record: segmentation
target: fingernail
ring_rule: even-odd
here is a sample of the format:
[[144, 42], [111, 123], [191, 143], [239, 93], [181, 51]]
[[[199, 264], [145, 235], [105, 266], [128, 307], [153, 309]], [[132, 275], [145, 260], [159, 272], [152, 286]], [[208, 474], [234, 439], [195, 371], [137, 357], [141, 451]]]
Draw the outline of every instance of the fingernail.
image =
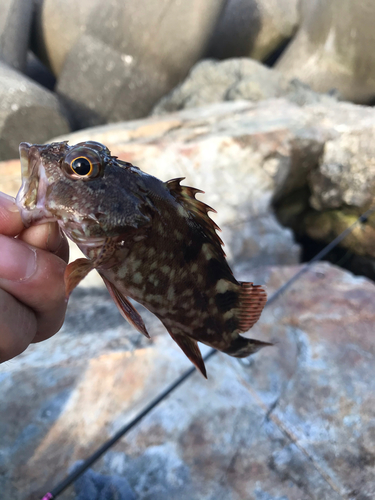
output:
[[36, 251], [25, 243], [17, 239], [0, 235], [0, 278], [15, 281], [23, 281], [28, 279], [36, 272]]
[[10, 212], [17, 212], [19, 211], [17, 205], [15, 204], [15, 200], [12, 196], [5, 194], [7, 193], [0, 192], [0, 206], [4, 208]]
[[47, 247], [49, 251], [53, 253], [57, 251], [61, 245], [63, 240], [61, 231], [57, 223], [51, 223], [48, 223], [49, 227], [49, 231], [47, 241]]

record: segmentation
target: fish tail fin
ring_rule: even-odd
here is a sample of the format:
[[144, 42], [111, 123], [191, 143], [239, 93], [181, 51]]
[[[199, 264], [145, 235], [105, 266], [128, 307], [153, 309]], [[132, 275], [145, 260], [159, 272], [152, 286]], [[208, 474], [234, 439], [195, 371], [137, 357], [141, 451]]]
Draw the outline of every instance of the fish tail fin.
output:
[[240, 332], [245, 332], [251, 328], [258, 320], [262, 312], [267, 300], [267, 295], [264, 289], [259, 285], [255, 285], [250, 282], [240, 282], [239, 303], [239, 308], [238, 319], [239, 323], [238, 327]]
[[194, 340], [188, 337], [184, 334], [179, 334], [171, 333], [170, 329], [167, 330], [172, 338], [178, 345], [189, 359], [201, 373], [207, 379], [206, 369], [197, 341]]
[[271, 343], [264, 342], [254, 339], [248, 339], [239, 335], [234, 339], [233, 339], [228, 348], [221, 351], [231, 356], [239, 358], [243, 358], [249, 356], [264, 347], [274, 345]]

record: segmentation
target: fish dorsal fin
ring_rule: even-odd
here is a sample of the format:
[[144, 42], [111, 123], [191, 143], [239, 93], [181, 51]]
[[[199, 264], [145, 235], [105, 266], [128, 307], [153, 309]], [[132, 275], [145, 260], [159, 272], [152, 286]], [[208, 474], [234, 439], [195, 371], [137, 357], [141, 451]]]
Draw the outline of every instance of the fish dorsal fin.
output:
[[239, 328], [239, 332], [245, 332], [251, 328], [258, 320], [267, 301], [267, 295], [264, 289], [259, 285], [255, 285], [250, 282], [240, 282], [239, 303], [239, 314], [238, 312]]
[[202, 374], [206, 379], [207, 376], [204, 362], [197, 342], [183, 334], [173, 334], [168, 327], [168, 332], [172, 338], [178, 345], [189, 359], [196, 367]]
[[64, 274], [65, 290], [66, 298], [68, 299], [72, 291], [86, 276], [94, 267], [93, 262], [85, 258], [80, 258], [67, 265]]
[[99, 272], [111, 296], [119, 310], [122, 316], [135, 328], [146, 337], [151, 338], [140, 315], [124, 295], [108, 280]]
[[208, 212], [215, 212], [217, 211], [194, 197], [198, 193], [204, 193], [204, 191], [188, 186], [183, 186], [179, 183], [185, 178], [181, 178], [171, 179], [165, 183], [167, 188], [177, 201], [182, 204], [186, 211], [193, 216], [196, 222], [203, 228], [205, 235], [209, 238], [215, 249], [220, 255], [225, 257], [225, 254], [222, 248], [223, 242], [216, 232], [221, 230], [216, 223], [208, 216]]

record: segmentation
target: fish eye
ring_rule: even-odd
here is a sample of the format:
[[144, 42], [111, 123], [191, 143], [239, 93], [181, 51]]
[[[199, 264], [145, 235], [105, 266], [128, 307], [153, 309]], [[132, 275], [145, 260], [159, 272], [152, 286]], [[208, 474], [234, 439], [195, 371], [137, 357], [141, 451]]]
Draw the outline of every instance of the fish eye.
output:
[[93, 165], [91, 161], [86, 157], [81, 156], [71, 161], [70, 166], [71, 168], [74, 172], [75, 173], [80, 176], [90, 176], [90, 175], [93, 171]]
[[87, 147], [75, 147], [69, 152], [61, 162], [61, 166], [64, 173], [70, 178], [86, 180], [100, 176], [103, 172], [102, 156], [98, 152]]

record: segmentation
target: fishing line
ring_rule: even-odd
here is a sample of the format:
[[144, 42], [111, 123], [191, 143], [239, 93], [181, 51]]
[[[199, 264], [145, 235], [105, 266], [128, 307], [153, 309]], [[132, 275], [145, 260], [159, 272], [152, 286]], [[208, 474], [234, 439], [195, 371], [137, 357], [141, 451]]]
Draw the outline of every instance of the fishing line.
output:
[[[137, 415], [128, 423], [124, 426], [100, 447], [89, 457], [60, 483], [43, 497], [41, 500], [54, 500], [80, 476], [110, 448], [123, 436], [142, 420], [151, 411], [186, 380], [197, 371], [193, 365], [191, 368], [187, 370], [153, 400]], [[349, 235], [359, 223], [366, 223], [369, 217], [375, 210], [375, 204], [360, 216], [354, 223], [340, 234], [307, 263], [293, 276], [285, 283], [275, 291], [267, 301], [265, 307], [269, 306], [309, 269], [314, 263], [320, 260]], [[218, 352], [214, 349], [212, 349], [202, 358], [205, 362]]]

